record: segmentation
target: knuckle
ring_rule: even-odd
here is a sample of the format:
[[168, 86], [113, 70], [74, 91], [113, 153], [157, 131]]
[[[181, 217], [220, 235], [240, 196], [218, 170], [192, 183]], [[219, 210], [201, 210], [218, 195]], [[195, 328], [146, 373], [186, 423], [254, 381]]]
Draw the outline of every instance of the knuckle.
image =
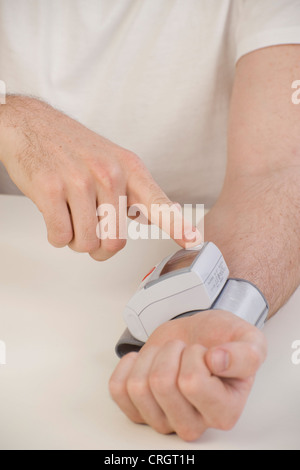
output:
[[99, 239], [96, 247], [91, 249], [87, 251], [89, 253], [90, 257], [96, 261], [104, 261], [109, 259], [122, 249], [123, 249], [126, 244], [127, 240], [119, 240], [121, 241], [114, 240], [104, 244], [100, 243], [99, 244]]
[[200, 387], [200, 383], [198, 375], [195, 371], [187, 374], [181, 374], [178, 379], [178, 386], [181, 392], [185, 395], [191, 397], [193, 397], [197, 395], [201, 392]]
[[232, 430], [236, 423], [238, 419], [239, 418], [236, 418], [232, 415], [231, 417], [229, 414], [225, 414], [227, 415], [220, 416], [216, 422], [215, 422], [213, 427], [222, 431], [228, 431]]
[[129, 171], [129, 175], [134, 174], [140, 174], [149, 176], [150, 174], [147, 168], [141, 158], [133, 152], [132, 152], [128, 150], [123, 150], [120, 156], [120, 161], [123, 165], [123, 167]]
[[130, 397], [134, 397], [136, 399], [140, 399], [145, 397], [148, 395], [149, 391], [148, 385], [146, 381], [140, 378], [136, 377], [129, 377], [127, 381], [127, 390]]
[[176, 431], [177, 435], [182, 439], [187, 442], [191, 442], [194, 441], [200, 437], [203, 432], [204, 431], [200, 430], [198, 426], [185, 425], [181, 425]]
[[108, 259], [108, 257], [101, 256], [99, 253], [99, 250], [94, 252], [89, 252], [89, 256], [94, 260], [98, 262], [100, 262], [104, 261]]
[[106, 244], [105, 245], [105, 249], [108, 253], [112, 255], [123, 249], [126, 246], [127, 240], [120, 239], [116, 239], [114, 240], [107, 240]]
[[149, 377], [149, 382], [151, 390], [159, 395], [164, 396], [168, 396], [171, 392], [173, 388], [173, 383], [172, 379], [169, 374], [166, 374], [164, 370], [164, 373], [158, 372], [152, 372]]
[[162, 419], [159, 423], [157, 423], [153, 426], [156, 431], [161, 434], [166, 435], [171, 433], [174, 432], [168, 423], [166, 419]]
[[103, 262], [111, 258], [114, 254], [114, 253], [109, 254], [109, 253], [100, 248], [98, 250], [89, 252], [89, 256], [93, 259], [98, 262]]
[[123, 171], [120, 166], [119, 163], [115, 162], [110, 165], [109, 170], [110, 182], [113, 183], [114, 186], [118, 185], [124, 178]]
[[80, 174], [78, 176], [78, 174], [73, 177], [73, 183], [75, 188], [77, 192], [85, 194], [89, 192], [91, 190], [92, 186], [92, 181], [90, 177], [88, 176], [84, 176]]
[[69, 232], [59, 232], [48, 234], [48, 239], [49, 243], [55, 247], [63, 247], [68, 245], [71, 241], [73, 237], [73, 233], [71, 231]]
[[119, 186], [123, 179], [123, 173], [121, 168], [118, 163], [115, 162], [105, 166], [103, 165], [99, 165], [96, 171], [96, 176], [97, 180], [101, 185], [106, 192], [111, 193], [115, 192], [116, 188]]
[[[73, 241], [69, 245], [72, 250], [78, 252], [85, 253], [89, 253], [98, 249], [100, 244], [99, 240], [96, 233], [96, 222], [94, 222], [93, 220], [85, 222], [87, 223], [82, 227], [77, 228], [77, 234], [75, 226], [75, 237]], [[93, 225], [95, 226], [93, 231]]]
[[[115, 372], [110, 376], [110, 378], [108, 384], [109, 391], [111, 395], [114, 400], [118, 400], [119, 398], [124, 396], [127, 393], [126, 380], [118, 378], [118, 377]], [[131, 352], [127, 354], [120, 360], [120, 364], [123, 364], [136, 358], [137, 354], [136, 352]]]
[[85, 252], [89, 253], [97, 250], [98, 249], [99, 249], [100, 244], [98, 239], [95, 236], [95, 238], [91, 240], [88, 240], [84, 243], [86, 244], [85, 248], [86, 248]]
[[114, 400], [117, 400], [123, 395], [124, 391], [124, 385], [121, 381], [117, 380], [115, 380], [112, 376], [109, 381], [109, 390], [110, 394]]
[[95, 241], [84, 241], [86, 242], [81, 242], [77, 248], [77, 251], [84, 253], [89, 253], [95, 251], [99, 248], [99, 242]]
[[91, 242], [87, 243], [84, 251], [86, 253], [90, 253], [95, 252], [98, 248], [99, 250], [99, 240], [95, 239], [94, 241], [89, 241]]
[[212, 418], [207, 418], [207, 427], [218, 429], [222, 431], [228, 431], [234, 428], [239, 419], [241, 415], [242, 409], [239, 407], [233, 407], [226, 403], [222, 405], [219, 403], [215, 408]]
[[[180, 350], [184, 349], [187, 345], [185, 341], [181, 340], [182, 339], [174, 338], [176, 339], [172, 339], [166, 342], [166, 345], [173, 349], [174, 350]], [[168, 323], [162, 325], [161, 326], [165, 325], [165, 327], [169, 332], [169, 327]]]
[[145, 424], [145, 422], [143, 418], [137, 413], [139, 412], [133, 413], [131, 413], [130, 416], [129, 415], [131, 421], [136, 424]]
[[53, 176], [49, 176], [49, 177], [41, 179], [40, 181], [40, 185], [39, 186], [41, 191], [45, 196], [51, 200], [56, 199], [64, 193], [64, 186], [62, 181], [58, 178]]
[[143, 166], [142, 161], [135, 153], [131, 151], [126, 149], [122, 149], [120, 156], [121, 160], [127, 165], [130, 165], [131, 168], [140, 167], [142, 164]]
[[52, 212], [52, 213], [46, 210], [43, 214], [47, 227], [48, 236], [48, 240], [50, 244], [56, 247], [62, 247], [68, 245], [72, 241], [73, 237], [73, 231], [72, 227], [67, 220], [56, 214]]

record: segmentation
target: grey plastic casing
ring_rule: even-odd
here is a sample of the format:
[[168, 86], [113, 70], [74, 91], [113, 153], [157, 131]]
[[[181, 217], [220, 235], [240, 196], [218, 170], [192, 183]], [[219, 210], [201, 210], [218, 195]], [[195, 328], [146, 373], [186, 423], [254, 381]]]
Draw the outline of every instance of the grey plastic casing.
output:
[[229, 276], [229, 271], [221, 252], [214, 243], [208, 242], [202, 245], [186, 250], [180, 250], [165, 259], [154, 268], [144, 280], [139, 288], [127, 304], [123, 312], [123, 316], [129, 330], [136, 339], [145, 342], [157, 327], [185, 312], [210, 309], [221, 292]]

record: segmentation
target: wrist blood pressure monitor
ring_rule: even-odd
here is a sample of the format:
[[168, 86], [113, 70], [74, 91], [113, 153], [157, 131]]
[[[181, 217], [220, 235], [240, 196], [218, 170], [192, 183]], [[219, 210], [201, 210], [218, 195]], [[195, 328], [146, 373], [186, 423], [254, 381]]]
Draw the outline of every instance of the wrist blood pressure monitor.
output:
[[116, 346], [117, 356], [122, 356], [130, 351], [139, 350], [156, 328], [166, 322], [184, 316], [190, 316], [202, 310], [216, 309], [227, 310], [261, 329], [268, 315], [268, 305], [262, 293], [250, 282], [240, 279], [228, 279], [229, 271], [221, 252], [213, 243], [208, 242], [191, 249], [181, 250], [169, 256], [156, 266], [146, 275], [137, 291], [127, 304], [123, 314], [127, 329], [122, 336]]

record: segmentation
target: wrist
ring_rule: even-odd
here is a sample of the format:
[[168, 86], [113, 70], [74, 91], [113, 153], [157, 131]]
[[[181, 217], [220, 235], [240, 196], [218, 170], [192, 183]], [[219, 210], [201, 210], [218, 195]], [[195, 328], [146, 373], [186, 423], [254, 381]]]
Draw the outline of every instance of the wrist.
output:
[[6, 103], [0, 107], [0, 160], [6, 167], [11, 157], [13, 148], [15, 147], [16, 139], [16, 135], [18, 126], [17, 121], [17, 116], [18, 112], [15, 108], [17, 104], [20, 97], [13, 95], [8, 95], [6, 98]]
[[7, 167], [8, 167], [14, 156], [19, 153], [23, 152], [26, 147], [26, 135], [29, 135], [26, 128], [28, 127], [28, 113], [40, 102], [37, 100], [29, 97], [16, 95], [8, 95], [6, 99], [6, 104], [0, 107], [0, 161]]
[[205, 218], [205, 239], [214, 242], [220, 249], [229, 268], [230, 276], [247, 280], [256, 285], [264, 295], [270, 307], [269, 318], [286, 302], [300, 283], [300, 254], [298, 248], [300, 244], [300, 223], [298, 215], [298, 209], [300, 202], [300, 183], [298, 174], [286, 170], [267, 177], [247, 177], [241, 184], [241, 180], [224, 189], [217, 203]]

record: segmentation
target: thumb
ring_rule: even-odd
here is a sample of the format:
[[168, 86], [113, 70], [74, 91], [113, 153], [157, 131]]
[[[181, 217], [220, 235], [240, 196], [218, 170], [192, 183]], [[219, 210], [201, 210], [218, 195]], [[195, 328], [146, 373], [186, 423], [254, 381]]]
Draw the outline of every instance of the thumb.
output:
[[182, 210], [179, 204], [171, 201], [164, 192], [154, 180], [146, 168], [140, 175], [130, 179], [129, 192], [128, 197], [129, 205], [133, 205], [139, 209], [149, 222], [158, 226], [163, 231], [169, 235], [176, 243], [185, 248], [195, 246], [203, 242], [203, 238], [199, 230], [193, 225], [191, 221], [184, 217]]
[[266, 357], [266, 347], [262, 344], [250, 342], [231, 342], [209, 349], [206, 353], [205, 359], [207, 366], [213, 375], [226, 378], [246, 379], [256, 374]]

